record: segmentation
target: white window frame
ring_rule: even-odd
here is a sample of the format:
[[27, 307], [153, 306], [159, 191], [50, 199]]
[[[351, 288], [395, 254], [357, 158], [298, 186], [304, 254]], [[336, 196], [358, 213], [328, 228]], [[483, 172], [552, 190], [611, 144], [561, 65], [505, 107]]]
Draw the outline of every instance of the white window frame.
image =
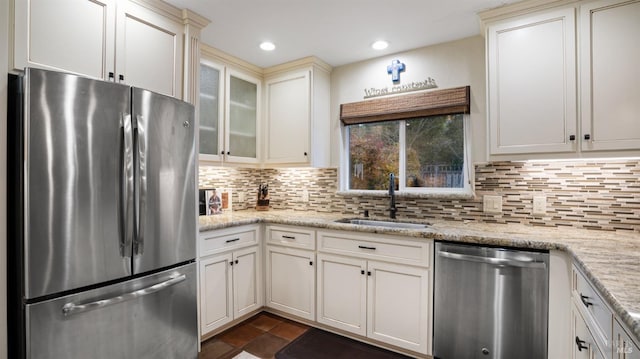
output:
[[[399, 120], [394, 120], [394, 122], [399, 123], [399, 143], [403, 145], [399, 147], [399, 173], [395, 174], [399, 181], [399, 188], [396, 192], [396, 195], [410, 197], [459, 198], [466, 198], [473, 197], [474, 193], [474, 181], [470, 151], [472, 146], [470, 128], [470, 114], [463, 114], [464, 155], [463, 168], [463, 187], [459, 188], [429, 187], [406, 187], [406, 126], [402, 125], [411, 119]], [[353, 189], [349, 188], [349, 182], [351, 171], [349, 160], [350, 156], [349, 149], [349, 125], [342, 125], [341, 131], [342, 139], [342, 146], [340, 166], [341, 171], [340, 182], [340, 192], [346, 195], [362, 194], [363, 195], [384, 196], [388, 195], [388, 190], [373, 190]]]

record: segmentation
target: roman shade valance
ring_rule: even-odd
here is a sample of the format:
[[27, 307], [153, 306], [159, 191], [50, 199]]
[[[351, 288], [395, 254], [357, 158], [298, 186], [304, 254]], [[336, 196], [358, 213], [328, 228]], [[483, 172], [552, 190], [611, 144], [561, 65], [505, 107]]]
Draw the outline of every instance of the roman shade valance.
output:
[[470, 109], [470, 86], [438, 90], [413, 94], [342, 104], [340, 110], [340, 119], [346, 125], [396, 120], [437, 115], [443, 115], [459, 113], [469, 113]]

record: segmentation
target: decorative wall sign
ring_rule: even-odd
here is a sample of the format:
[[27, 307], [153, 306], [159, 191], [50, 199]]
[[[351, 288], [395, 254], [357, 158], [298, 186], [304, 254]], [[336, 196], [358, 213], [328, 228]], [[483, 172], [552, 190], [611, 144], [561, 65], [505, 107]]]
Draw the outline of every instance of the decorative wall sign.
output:
[[429, 78], [423, 81], [408, 83], [410, 84], [396, 85], [391, 87], [379, 88], [374, 88], [364, 89], [365, 94], [364, 99], [375, 97], [402, 93], [407, 92], [418, 91], [428, 89], [437, 88], [438, 86], [433, 78], [429, 77]]
[[406, 67], [405, 64], [400, 62], [400, 60], [392, 60], [392, 61], [391, 65], [387, 66], [387, 73], [391, 75], [392, 75], [392, 81], [397, 84], [400, 80], [400, 72], [404, 72]]

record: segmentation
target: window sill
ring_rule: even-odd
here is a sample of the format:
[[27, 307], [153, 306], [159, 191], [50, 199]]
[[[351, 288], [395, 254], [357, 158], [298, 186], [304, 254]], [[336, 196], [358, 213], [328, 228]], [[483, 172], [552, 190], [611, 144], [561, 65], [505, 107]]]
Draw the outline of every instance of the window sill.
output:
[[[432, 199], [455, 200], [459, 199], [462, 200], [471, 200], [475, 199], [475, 194], [470, 191], [462, 191], [432, 192], [402, 191], [396, 191], [395, 193], [397, 198], [410, 198]], [[338, 191], [335, 193], [339, 196], [348, 197], [389, 197], [388, 191], [384, 190], [349, 190], [345, 191]]]

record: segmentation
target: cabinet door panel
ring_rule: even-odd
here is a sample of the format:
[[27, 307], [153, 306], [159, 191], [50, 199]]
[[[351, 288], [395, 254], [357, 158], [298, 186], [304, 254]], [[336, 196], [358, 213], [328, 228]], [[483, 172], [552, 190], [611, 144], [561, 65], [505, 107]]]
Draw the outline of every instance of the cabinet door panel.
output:
[[575, 143], [570, 141], [570, 135], [576, 135], [577, 107], [575, 64], [575, 15], [573, 9], [563, 9], [494, 25], [488, 29], [488, 80], [489, 84], [488, 103], [490, 154], [501, 154], [560, 152], [574, 151]]
[[318, 318], [318, 322], [361, 335], [366, 337], [366, 321], [367, 289], [366, 260], [318, 254]]
[[207, 160], [218, 161], [222, 158], [221, 153], [223, 149], [224, 137], [224, 66], [207, 60], [200, 63], [200, 83], [198, 115], [199, 119], [199, 151], [201, 160]]
[[589, 134], [590, 140], [582, 141], [582, 149], [586, 151], [593, 150], [613, 150], [640, 149], [640, 121], [638, 117], [640, 110], [640, 66], [640, 41], [640, 1], [607, 0], [589, 3], [582, 6], [582, 54], [582, 136]]
[[573, 331], [572, 340], [572, 359], [603, 359], [603, 357], [596, 345], [595, 341], [588, 328], [578, 309], [573, 305], [571, 310], [572, 318], [572, 327]]
[[426, 353], [428, 349], [428, 341], [430, 337], [428, 321], [431, 298], [429, 294], [428, 269], [426, 269], [369, 261], [367, 270], [371, 273], [368, 284], [368, 292], [369, 304], [367, 322], [368, 337], [417, 352]]
[[269, 246], [267, 246], [267, 306], [310, 320], [315, 320], [315, 281], [314, 252]]
[[261, 264], [258, 247], [254, 247], [241, 250], [234, 253], [233, 278], [234, 308], [235, 319], [241, 316], [259, 308], [262, 304], [261, 295], [261, 279], [259, 270]]
[[116, 75], [124, 75], [124, 82], [131, 85], [178, 98], [182, 98], [182, 59], [183, 29], [181, 24], [173, 22], [135, 4], [127, 1], [124, 5], [118, 7], [117, 31], [116, 42], [117, 46], [116, 51]]
[[620, 323], [619, 324], [618, 319], [614, 320], [613, 333], [613, 349], [614, 359], [640, 359], [640, 349], [636, 343], [630, 337]]
[[225, 143], [226, 159], [231, 162], [257, 163], [259, 157], [258, 149], [260, 144], [258, 134], [260, 130], [259, 122], [260, 114], [261, 88], [261, 81], [236, 71], [229, 69], [226, 75], [226, 90], [227, 98], [226, 102], [225, 121]]
[[266, 86], [267, 92], [267, 126], [265, 130], [266, 134], [267, 151], [265, 161], [272, 163], [306, 163], [309, 150], [309, 134], [311, 110], [310, 83], [309, 71], [305, 71], [269, 81]]
[[231, 253], [210, 257], [200, 261], [200, 280], [201, 334], [203, 335], [220, 326], [233, 320], [232, 275], [232, 269], [230, 264], [232, 259]]
[[115, 6], [112, 0], [93, 1], [85, 0], [53, 1], [49, 0], [32, 0], [28, 1], [15, 1], [15, 23], [16, 29], [14, 46], [14, 68], [20, 70], [28, 66], [32, 66], [73, 73], [99, 79], [107, 79], [109, 69], [113, 67], [113, 39], [115, 19]]

